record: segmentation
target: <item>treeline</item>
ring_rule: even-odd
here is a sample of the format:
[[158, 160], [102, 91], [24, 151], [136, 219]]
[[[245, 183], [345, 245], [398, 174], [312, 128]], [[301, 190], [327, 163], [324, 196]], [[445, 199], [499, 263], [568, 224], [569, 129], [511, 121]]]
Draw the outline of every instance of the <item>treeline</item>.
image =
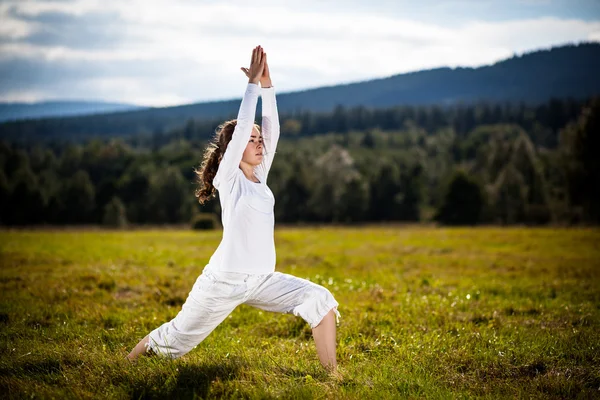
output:
[[[419, 129], [430, 135], [450, 127], [459, 139], [463, 139], [479, 125], [514, 124], [524, 128], [536, 146], [553, 148], [557, 146], [559, 130], [578, 116], [587, 101], [570, 99], [552, 99], [542, 104], [534, 105], [503, 103], [491, 103], [481, 102], [474, 105], [432, 106], [401, 106], [384, 109], [371, 109], [361, 106], [350, 108], [338, 106], [331, 113], [321, 113], [299, 112], [283, 114], [280, 117], [282, 133], [286, 138], [297, 138], [317, 136], [329, 133], [338, 133], [363, 132], [371, 130], [379, 130], [391, 132], [403, 132]], [[190, 120], [182, 127], [165, 132], [157, 131], [151, 134], [142, 134], [123, 138], [127, 143], [135, 147], [148, 147], [157, 149], [175, 140], [183, 139], [198, 144], [204, 143], [223, 119], [203, 121]]]
[[[448, 224], [496, 223], [501, 224], [600, 223], [600, 168], [596, 154], [600, 138], [600, 100], [584, 102], [554, 100], [540, 106], [480, 105], [447, 109], [432, 107], [415, 108], [407, 107], [371, 112], [364, 115], [339, 108], [332, 114], [300, 114], [282, 119], [282, 137], [268, 182], [275, 195], [276, 221], [283, 222], [439, 221]], [[211, 135], [201, 123], [189, 122], [186, 127], [160, 135], [139, 135], [123, 139], [96, 139], [80, 143], [19, 144], [0, 142], [0, 199], [2, 203], [0, 222], [5, 225], [58, 224], [172, 224], [187, 223], [199, 213], [209, 213], [221, 217], [218, 199], [200, 207], [193, 193], [196, 186], [193, 168], [199, 166], [206, 138]]]
[[[475, 104], [464, 104], [420, 106], [398, 106], [387, 108], [369, 108], [364, 106], [346, 107], [339, 105], [330, 112], [319, 112], [297, 111], [280, 113], [282, 132], [286, 137], [303, 137], [320, 135], [332, 132], [341, 133], [378, 129], [386, 131], [403, 131], [418, 127], [431, 134], [448, 127], [452, 128], [459, 137], [463, 138], [477, 126], [496, 124], [517, 124], [526, 130], [536, 145], [547, 147], [557, 147], [558, 131], [578, 115], [586, 101], [573, 99], [551, 99], [541, 104], [479, 102]], [[178, 121], [179, 127], [169, 127], [176, 124], [172, 122], [166, 126], [159, 122], [161, 110], [155, 110], [156, 116], [149, 116], [139, 128], [132, 131], [118, 124], [119, 119], [127, 117], [128, 113], [115, 113], [109, 118], [101, 115], [77, 118], [60, 118], [0, 124], [0, 137], [18, 145], [28, 147], [32, 143], [39, 143], [59, 151], [68, 144], [75, 143], [83, 144], [94, 139], [102, 141], [115, 137], [122, 138], [133, 147], [148, 147], [156, 150], [174, 140], [183, 139], [199, 145], [207, 140], [218, 125], [226, 119], [235, 118], [234, 113], [222, 118], [189, 119], [184, 123]], [[92, 134], [97, 129], [104, 130], [105, 125], [114, 127], [101, 134]], [[74, 124], [79, 134], [68, 134]], [[154, 127], [151, 132], [142, 127], [145, 123]]]

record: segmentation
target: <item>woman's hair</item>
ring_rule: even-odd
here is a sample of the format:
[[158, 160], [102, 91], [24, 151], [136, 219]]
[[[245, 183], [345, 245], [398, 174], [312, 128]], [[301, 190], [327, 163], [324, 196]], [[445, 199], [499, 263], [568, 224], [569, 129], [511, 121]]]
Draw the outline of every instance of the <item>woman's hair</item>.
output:
[[[194, 169], [199, 187], [195, 190], [195, 195], [201, 205], [215, 196], [216, 189], [213, 185], [213, 180], [217, 172], [220, 163], [228, 144], [231, 140], [237, 121], [235, 118], [224, 122], [216, 128], [214, 137], [212, 138], [204, 152], [203, 159], [200, 170]], [[256, 124], [253, 125], [260, 131], [260, 127]]]

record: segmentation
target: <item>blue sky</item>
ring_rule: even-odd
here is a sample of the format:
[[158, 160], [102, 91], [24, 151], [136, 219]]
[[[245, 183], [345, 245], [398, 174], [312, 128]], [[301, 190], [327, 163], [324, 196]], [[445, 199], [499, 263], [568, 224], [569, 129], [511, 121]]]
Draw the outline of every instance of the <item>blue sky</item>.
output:
[[515, 0], [497, 1], [479, 0], [419, 1], [397, 0], [308, 0], [290, 2], [270, 0], [240, 1], [173, 0], [37, 0], [0, 0], [0, 101], [35, 101], [57, 99], [85, 99], [159, 106], [241, 97], [247, 80], [239, 68], [247, 65], [252, 48], [260, 43], [267, 51], [274, 84], [279, 92], [364, 80], [406, 72], [443, 66], [480, 66], [536, 49], [584, 41], [600, 41], [600, 0]]

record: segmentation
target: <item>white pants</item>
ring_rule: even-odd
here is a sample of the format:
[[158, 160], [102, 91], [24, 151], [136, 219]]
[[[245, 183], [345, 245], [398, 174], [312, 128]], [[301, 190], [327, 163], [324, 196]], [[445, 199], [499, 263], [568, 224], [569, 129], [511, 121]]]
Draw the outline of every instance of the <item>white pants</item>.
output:
[[339, 323], [338, 303], [327, 288], [304, 279], [278, 272], [266, 274], [253, 274], [213, 271], [206, 267], [193, 286], [181, 310], [175, 318], [150, 332], [147, 347], [159, 355], [174, 358], [183, 356], [199, 344], [240, 304], [247, 304], [270, 312], [292, 313], [303, 318], [314, 329], [328, 312], [333, 309]]

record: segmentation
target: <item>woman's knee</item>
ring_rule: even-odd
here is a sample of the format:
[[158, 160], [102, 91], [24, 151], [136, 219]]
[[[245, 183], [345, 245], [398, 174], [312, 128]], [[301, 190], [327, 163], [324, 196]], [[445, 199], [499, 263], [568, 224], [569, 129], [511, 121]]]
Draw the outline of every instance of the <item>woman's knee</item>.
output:
[[321, 299], [322, 301], [327, 303], [328, 302], [335, 301], [335, 299], [333, 295], [330, 290], [322, 286], [318, 286], [320, 287], [320, 293]]
[[333, 310], [334, 313], [339, 316], [337, 309], [339, 305], [330, 290], [320, 285], [315, 284], [307, 294], [306, 292], [305, 301], [293, 311], [296, 315], [301, 316], [306, 322], [310, 324], [312, 328], [315, 328], [328, 313]]

